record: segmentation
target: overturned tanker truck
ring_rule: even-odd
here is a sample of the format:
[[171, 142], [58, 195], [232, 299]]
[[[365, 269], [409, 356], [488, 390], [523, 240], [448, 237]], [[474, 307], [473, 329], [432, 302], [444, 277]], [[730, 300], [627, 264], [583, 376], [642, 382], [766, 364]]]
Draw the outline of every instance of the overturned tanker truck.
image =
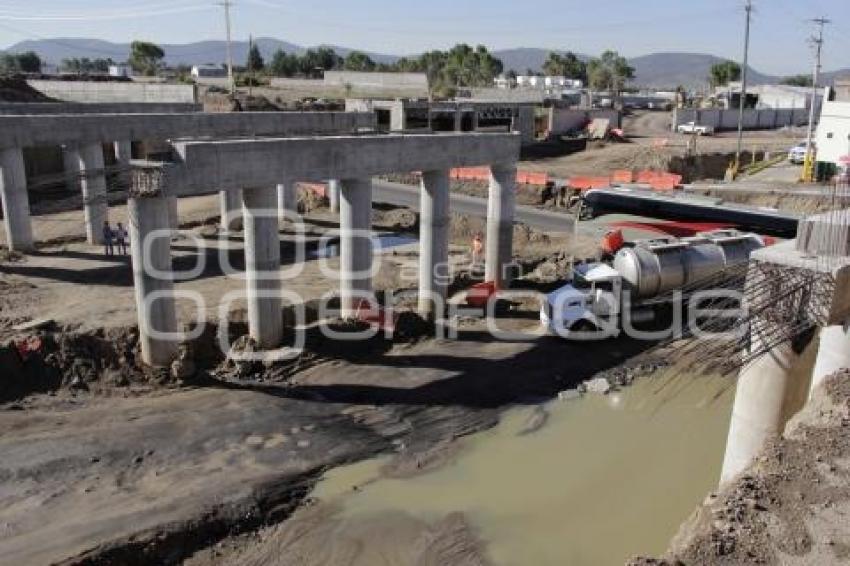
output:
[[682, 239], [671, 238], [642, 240], [626, 245], [614, 253], [612, 261], [580, 264], [574, 267], [572, 281], [548, 295], [540, 313], [541, 322], [554, 334], [570, 339], [597, 339], [613, 337], [621, 332], [624, 322], [639, 323], [653, 321], [662, 309], [669, 305], [671, 292], [708, 282], [735, 267], [743, 267], [748, 261], [751, 253], [765, 246], [764, 240], [758, 235], [730, 230], [717, 230]]

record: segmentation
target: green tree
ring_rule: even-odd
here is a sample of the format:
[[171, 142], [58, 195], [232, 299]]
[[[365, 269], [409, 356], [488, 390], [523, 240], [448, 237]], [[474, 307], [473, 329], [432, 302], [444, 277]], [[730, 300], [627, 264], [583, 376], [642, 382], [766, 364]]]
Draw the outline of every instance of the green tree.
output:
[[355, 71], [370, 72], [375, 70], [376, 64], [368, 55], [359, 51], [351, 51], [345, 58], [343, 64], [343, 69], [350, 71]]
[[608, 50], [603, 53], [599, 58], [594, 58], [589, 61], [587, 65], [587, 71], [588, 81], [591, 87], [598, 90], [609, 90], [615, 93], [619, 93], [624, 87], [627, 81], [634, 78], [634, 68], [629, 65], [627, 59], [619, 55], [616, 51]]
[[264, 69], [265, 63], [260, 51], [256, 43], [252, 43], [247, 56], [246, 67], [254, 71], [260, 71]]
[[813, 79], [811, 75], [796, 75], [792, 76], [786, 77], [781, 80], [780, 84], [793, 86], [806, 87], [811, 87], [812, 85]]
[[0, 54], [0, 72], [7, 73], [40, 73], [42, 62], [39, 56], [33, 50], [21, 53], [4, 53]]
[[741, 66], [737, 63], [730, 60], [720, 62], [711, 66], [709, 80], [710, 84], [715, 87], [727, 85], [731, 82], [740, 80], [741, 76]]
[[299, 71], [299, 61], [297, 56], [293, 54], [287, 54], [282, 50], [278, 49], [273, 55], [269, 66], [269, 70], [272, 75], [284, 77], [292, 77]]
[[586, 82], [587, 80], [587, 65], [582, 61], [572, 52], [568, 52], [562, 55], [555, 52], [550, 52], [547, 59], [543, 65], [543, 70], [547, 75], [554, 76], [561, 76]]
[[154, 76], [159, 69], [161, 61], [164, 57], [164, 51], [157, 45], [153, 43], [142, 41], [133, 41], [131, 44], [131, 50], [128, 62], [133, 70], [146, 76]]

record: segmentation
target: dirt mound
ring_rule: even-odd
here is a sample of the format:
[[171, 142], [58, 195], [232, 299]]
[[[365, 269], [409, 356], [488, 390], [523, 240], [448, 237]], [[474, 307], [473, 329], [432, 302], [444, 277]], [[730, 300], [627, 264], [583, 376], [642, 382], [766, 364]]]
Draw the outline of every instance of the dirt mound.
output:
[[30, 102], [56, 102], [56, 100], [49, 97], [31, 87], [22, 76], [14, 76], [4, 77], [0, 76], [0, 101], [9, 102], [19, 102], [23, 103]]

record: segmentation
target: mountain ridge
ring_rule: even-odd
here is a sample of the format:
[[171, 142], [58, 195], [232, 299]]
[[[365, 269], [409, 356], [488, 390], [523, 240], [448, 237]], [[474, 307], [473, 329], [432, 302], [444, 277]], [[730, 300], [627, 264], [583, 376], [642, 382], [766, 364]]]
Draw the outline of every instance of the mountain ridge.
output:
[[[654, 53], [629, 58], [629, 62], [636, 69], [634, 85], [643, 87], [672, 88], [680, 85], [693, 88], [707, 86], [710, 66], [725, 59], [711, 54], [671, 51]], [[119, 61], [127, 59], [130, 48], [130, 43], [116, 43], [90, 38], [54, 38], [21, 41], [4, 50], [10, 52], [34, 51], [50, 63], [59, 64], [62, 59], [75, 57], [102, 58], [110, 57]], [[226, 61], [226, 42], [219, 40], [207, 40], [183, 44], [159, 44], [165, 52], [165, 62], [171, 66], [180, 63], [190, 64], [219, 63]], [[502, 60], [505, 70], [512, 69], [521, 75], [528, 70], [539, 71], [552, 49], [525, 47], [494, 50], [493, 55]], [[269, 60], [277, 49], [290, 53], [302, 54], [309, 48], [270, 37], [259, 37], [254, 40], [265, 59]], [[777, 83], [782, 77], [763, 73], [750, 66], [749, 75], [751, 84]], [[249, 44], [245, 41], [233, 41], [233, 57], [235, 62], [244, 62], [247, 57]], [[377, 62], [386, 63], [396, 62], [401, 56], [360, 50]], [[850, 68], [823, 73], [824, 83], [829, 83], [838, 75], [850, 75]], [[324, 45], [331, 47], [343, 56], [355, 49], [336, 45]], [[579, 53], [578, 57], [586, 62], [591, 56]], [[566, 50], [553, 50], [562, 53]]]

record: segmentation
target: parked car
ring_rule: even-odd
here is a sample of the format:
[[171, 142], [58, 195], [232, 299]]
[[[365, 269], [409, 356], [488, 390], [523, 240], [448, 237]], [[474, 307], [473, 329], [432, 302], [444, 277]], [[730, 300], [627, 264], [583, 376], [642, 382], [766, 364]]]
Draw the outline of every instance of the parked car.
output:
[[711, 135], [715, 132], [714, 127], [706, 125], [700, 125], [693, 121], [678, 125], [677, 132], [681, 134]]
[[[789, 150], [788, 157], [788, 161], [794, 164], [803, 164], [805, 160], [806, 155], [808, 146], [806, 140], [803, 140]], [[815, 147], [813, 141], [813, 149]]]

